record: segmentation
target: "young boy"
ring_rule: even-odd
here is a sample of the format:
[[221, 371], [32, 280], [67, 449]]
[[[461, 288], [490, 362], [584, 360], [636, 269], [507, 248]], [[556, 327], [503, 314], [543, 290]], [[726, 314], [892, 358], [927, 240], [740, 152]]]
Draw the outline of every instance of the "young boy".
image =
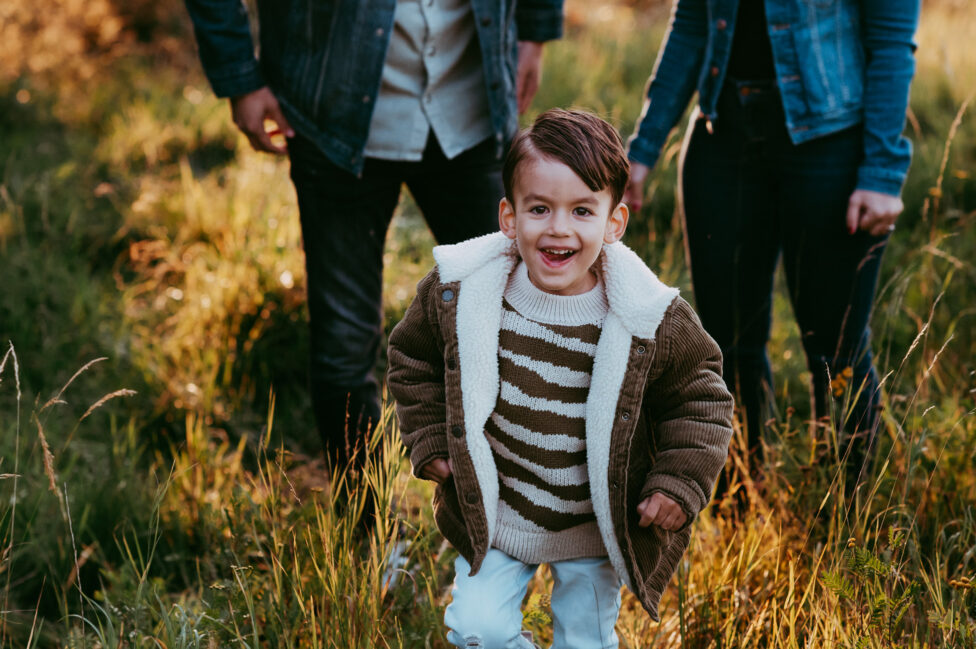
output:
[[660, 597], [690, 539], [690, 524], [707, 503], [725, 459], [731, 434], [732, 399], [721, 378], [721, 353], [676, 289], [665, 286], [630, 249], [619, 242], [628, 221], [628, 207], [620, 202], [628, 177], [628, 164], [620, 138], [611, 125], [588, 113], [555, 109], [546, 112], [515, 138], [503, 168], [506, 196], [498, 207], [501, 232], [434, 249], [436, 267], [418, 284], [418, 295], [389, 338], [389, 384], [415, 475], [438, 482], [433, 506], [438, 527], [458, 551], [452, 601], [445, 613], [449, 641], [458, 647], [513, 648], [534, 646], [522, 635], [520, 605], [537, 564], [548, 563], [553, 576], [554, 646], [559, 649], [616, 648], [615, 622], [620, 608], [620, 583], [629, 586], [655, 621]]

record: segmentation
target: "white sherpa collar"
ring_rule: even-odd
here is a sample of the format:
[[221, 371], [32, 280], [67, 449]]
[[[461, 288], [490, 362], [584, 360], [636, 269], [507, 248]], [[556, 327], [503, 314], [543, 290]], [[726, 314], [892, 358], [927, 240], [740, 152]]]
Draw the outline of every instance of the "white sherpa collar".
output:
[[[668, 307], [678, 294], [678, 290], [664, 284], [644, 263], [639, 256], [621, 242], [604, 245], [599, 262], [604, 277], [610, 310], [618, 316], [625, 329], [633, 336], [652, 339]], [[441, 281], [446, 283], [463, 280], [492, 261], [505, 258], [513, 264], [518, 258], [516, 244], [500, 231], [456, 244], [437, 246], [433, 250]]]

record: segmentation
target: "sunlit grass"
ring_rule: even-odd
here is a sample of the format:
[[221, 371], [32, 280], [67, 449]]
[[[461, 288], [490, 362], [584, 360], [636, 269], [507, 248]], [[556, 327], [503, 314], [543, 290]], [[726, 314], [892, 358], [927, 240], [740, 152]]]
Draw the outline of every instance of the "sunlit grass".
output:
[[[0, 46], [0, 429], [0, 647], [447, 647], [441, 624], [454, 555], [431, 526], [430, 485], [408, 477], [388, 410], [374, 442], [388, 450], [360, 479], [379, 485], [381, 518], [370, 542], [354, 537], [353, 515], [335, 510], [304, 394], [306, 345], [303, 256], [287, 161], [253, 153], [231, 125], [226, 104], [211, 97], [193, 59], [180, 3], [111, 3], [68, 3], [41, 23], [23, 2], [3, 4], [4, 41]], [[886, 256], [873, 326], [886, 407], [876, 470], [856, 501], [846, 500], [836, 430], [810, 423], [802, 355], [787, 300], [777, 297], [772, 344], [778, 401], [760, 482], [736, 485], [747, 494], [744, 510], [717, 503], [697, 521], [694, 543], [662, 600], [662, 622], [652, 623], [628, 594], [618, 628], [623, 647], [976, 647], [976, 446], [975, 309], [976, 122], [962, 108], [976, 86], [976, 62], [967, 48], [976, 13], [965, 1], [925, 3], [909, 128], [917, 152], [905, 194], [906, 210]], [[579, 105], [605, 114], [627, 135], [640, 109], [641, 89], [654, 60], [668, 9], [648, 3], [570, 3], [566, 40], [547, 46], [545, 80], [530, 115], [552, 105]], [[674, 201], [677, 133], [650, 181], [648, 208], [632, 220], [626, 240], [669, 282], [691, 295]], [[430, 263], [431, 240], [412, 201], [405, 196], [388, 240], [384, 305], [389, 327], [401, 316]], [[544, 570], [531, 583], [526, 623], [545, 643], [551, 638], [543, 596], [552, 583]], [[413, 541], [395, 586], [385, 588], [386, 558], [399, 539]], [[840, 385], [842, 410], [856, 386]], [[77, 368], [108, 355], [73, 379]]]

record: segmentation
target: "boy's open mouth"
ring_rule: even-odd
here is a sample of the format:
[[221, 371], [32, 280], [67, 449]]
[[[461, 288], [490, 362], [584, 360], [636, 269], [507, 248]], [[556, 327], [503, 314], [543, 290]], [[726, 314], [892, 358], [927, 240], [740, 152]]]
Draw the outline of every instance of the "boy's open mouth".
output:
[[539, 248], [542, 255], [547, 262], [557, 264], [565, 261], [572, 257], [577, 251], [573, 249], [545, 248]]

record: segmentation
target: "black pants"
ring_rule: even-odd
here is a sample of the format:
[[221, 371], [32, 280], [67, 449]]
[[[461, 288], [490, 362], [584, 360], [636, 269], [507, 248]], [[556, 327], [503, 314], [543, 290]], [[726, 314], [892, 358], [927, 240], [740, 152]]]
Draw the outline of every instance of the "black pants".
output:
[[[853, 236], [846, 231], [846, 211], [862, 157], [862, 128], [855, 127], [794, 146], [789, 137], [778, 92], [772, 82], [729, 82], [723, 91], [713, 135], [702, 120], [696, 120], [685, 143], [680, 179], [687, 246], [697, 307], [704, 326], [723, 349], [725, 381], [736, 396], [747, 429], [750, 451], [756, 451], [772, 394], [772, 377], [766, 347], [770, 332], [774, 271], [782, 255], [789, 292], [812, 379], [813, 407], [818, 418], [832, 415], [854, 441], [850, 448], [849, 477], [856, 477], [869, 455], [878, 418], [879, 389], [870, 347], [869, 319], [886, 237], [874, 237], [859, 230]], [[835, 389], [846, 383], [847, 407], [832, 408], [831, 378]]]
[[328, 458], [344, 468], [356, 447], [373, 428], [380, 417], [377, 383], [373, 374], [382, 337], [382, 279], [384, 240], [404, 182], [410, 189], [438, 243], [453, 243], [497, 230], [498, 203], [504, 194], [495, 140], [487, 140], [451, 160], [446, 159], [432, 134], [421, 162], [399, 162], [369, 159], [360, 178], [332, 164], [312, 143], [298, 136], [288, 142], [292, 177], [297, 193], [305, 252], [311, 334], [310, 367], [311, 394], [317, 424]]

